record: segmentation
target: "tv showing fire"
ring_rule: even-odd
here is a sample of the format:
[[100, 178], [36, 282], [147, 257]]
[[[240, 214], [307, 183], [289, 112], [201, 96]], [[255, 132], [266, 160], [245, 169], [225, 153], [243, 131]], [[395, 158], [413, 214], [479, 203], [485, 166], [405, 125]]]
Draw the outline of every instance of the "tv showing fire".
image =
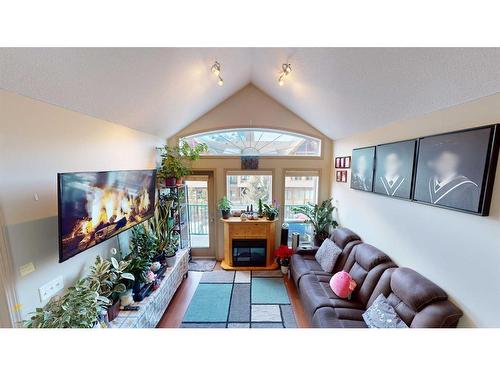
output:
[[84, 172], [58, 174], [59, 248], [59, 262], [62, 262], [150, 218], [154, 212], [156, 187], [156, 170], [133, 170], [131, 171]]

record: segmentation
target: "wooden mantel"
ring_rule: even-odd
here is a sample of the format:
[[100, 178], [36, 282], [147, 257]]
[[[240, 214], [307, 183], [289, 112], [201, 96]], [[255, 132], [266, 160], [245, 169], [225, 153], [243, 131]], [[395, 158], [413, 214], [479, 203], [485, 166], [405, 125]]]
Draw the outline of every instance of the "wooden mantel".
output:
[[[274, 251], [275, 243], [275, 233], [276, 229], [275, 224], [277, 220], [258, 219], [254, 220], [246, 220], [242, 221], [239, 217], [230, 217], [229, 219], [220, 219], [224, 224], [224, 258], [221, 264], [221, 268], [228, 270], [272, 270], [278, 267], [275, 261]], [[244, 266], [246, 267], [233, 266], [232, 247], [232, 243], [233, 239], [265, 239], [267, 244], [266, 253], [266, 266]]]

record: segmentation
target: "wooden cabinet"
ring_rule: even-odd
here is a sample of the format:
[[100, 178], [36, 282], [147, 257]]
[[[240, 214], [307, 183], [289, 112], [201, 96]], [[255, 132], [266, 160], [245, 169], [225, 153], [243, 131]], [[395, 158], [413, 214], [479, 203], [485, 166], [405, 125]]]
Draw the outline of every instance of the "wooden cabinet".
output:
[[[250, 220], [243, 221], [239, 218], [231, 218], [227, 219], [220, 219], [224, 224], [224, 259], [221, 265], [224, 269], [232, 270], [236, 269], [241, 270], [246, 270], [273, 269], [277, 268], [274, 255], [276, 223], [276, 220], [271, 221], [266, 219]], [[233, 265], [233, 256], [232, 252], [233, 248], [233, 239], [266, 239], [266, 265], [263, 267], [237, 267]]]

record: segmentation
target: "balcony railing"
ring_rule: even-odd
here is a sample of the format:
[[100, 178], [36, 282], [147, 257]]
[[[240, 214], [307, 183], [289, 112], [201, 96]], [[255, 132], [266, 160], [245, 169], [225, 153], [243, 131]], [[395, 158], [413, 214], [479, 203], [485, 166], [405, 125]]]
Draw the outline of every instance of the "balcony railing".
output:
[[189, 219], [190, 235], [209, 235], [208, 227], [209, 219], [208, 204], [188, 204], [189, 214]]

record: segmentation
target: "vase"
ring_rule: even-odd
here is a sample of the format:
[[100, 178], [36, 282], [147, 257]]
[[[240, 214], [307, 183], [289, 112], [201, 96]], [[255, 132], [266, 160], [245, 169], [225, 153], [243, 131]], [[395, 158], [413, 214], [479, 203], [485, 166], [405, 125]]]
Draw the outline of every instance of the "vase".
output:
[[281, 271], [283, 275], [287, 275], [288, 274], [289, 266], [281, 266]]
[[108, 319], [109, 322], [113, 321], [118, 315], [120, 311], [120, 299], [118, 299], [110, 306], [109, 306], [107, 311]]
[[166, 261], [167, 267], [171, 267], [175, 266], [176, 260], [176, 254], [169, 256], [166, 257]]
[[125, 307], [130, 305], [134, 303], [133, 297], [133, 293], [132, 289], [129, 289], [124, 292], [120, 294], [120, 301], [121, 305]]

